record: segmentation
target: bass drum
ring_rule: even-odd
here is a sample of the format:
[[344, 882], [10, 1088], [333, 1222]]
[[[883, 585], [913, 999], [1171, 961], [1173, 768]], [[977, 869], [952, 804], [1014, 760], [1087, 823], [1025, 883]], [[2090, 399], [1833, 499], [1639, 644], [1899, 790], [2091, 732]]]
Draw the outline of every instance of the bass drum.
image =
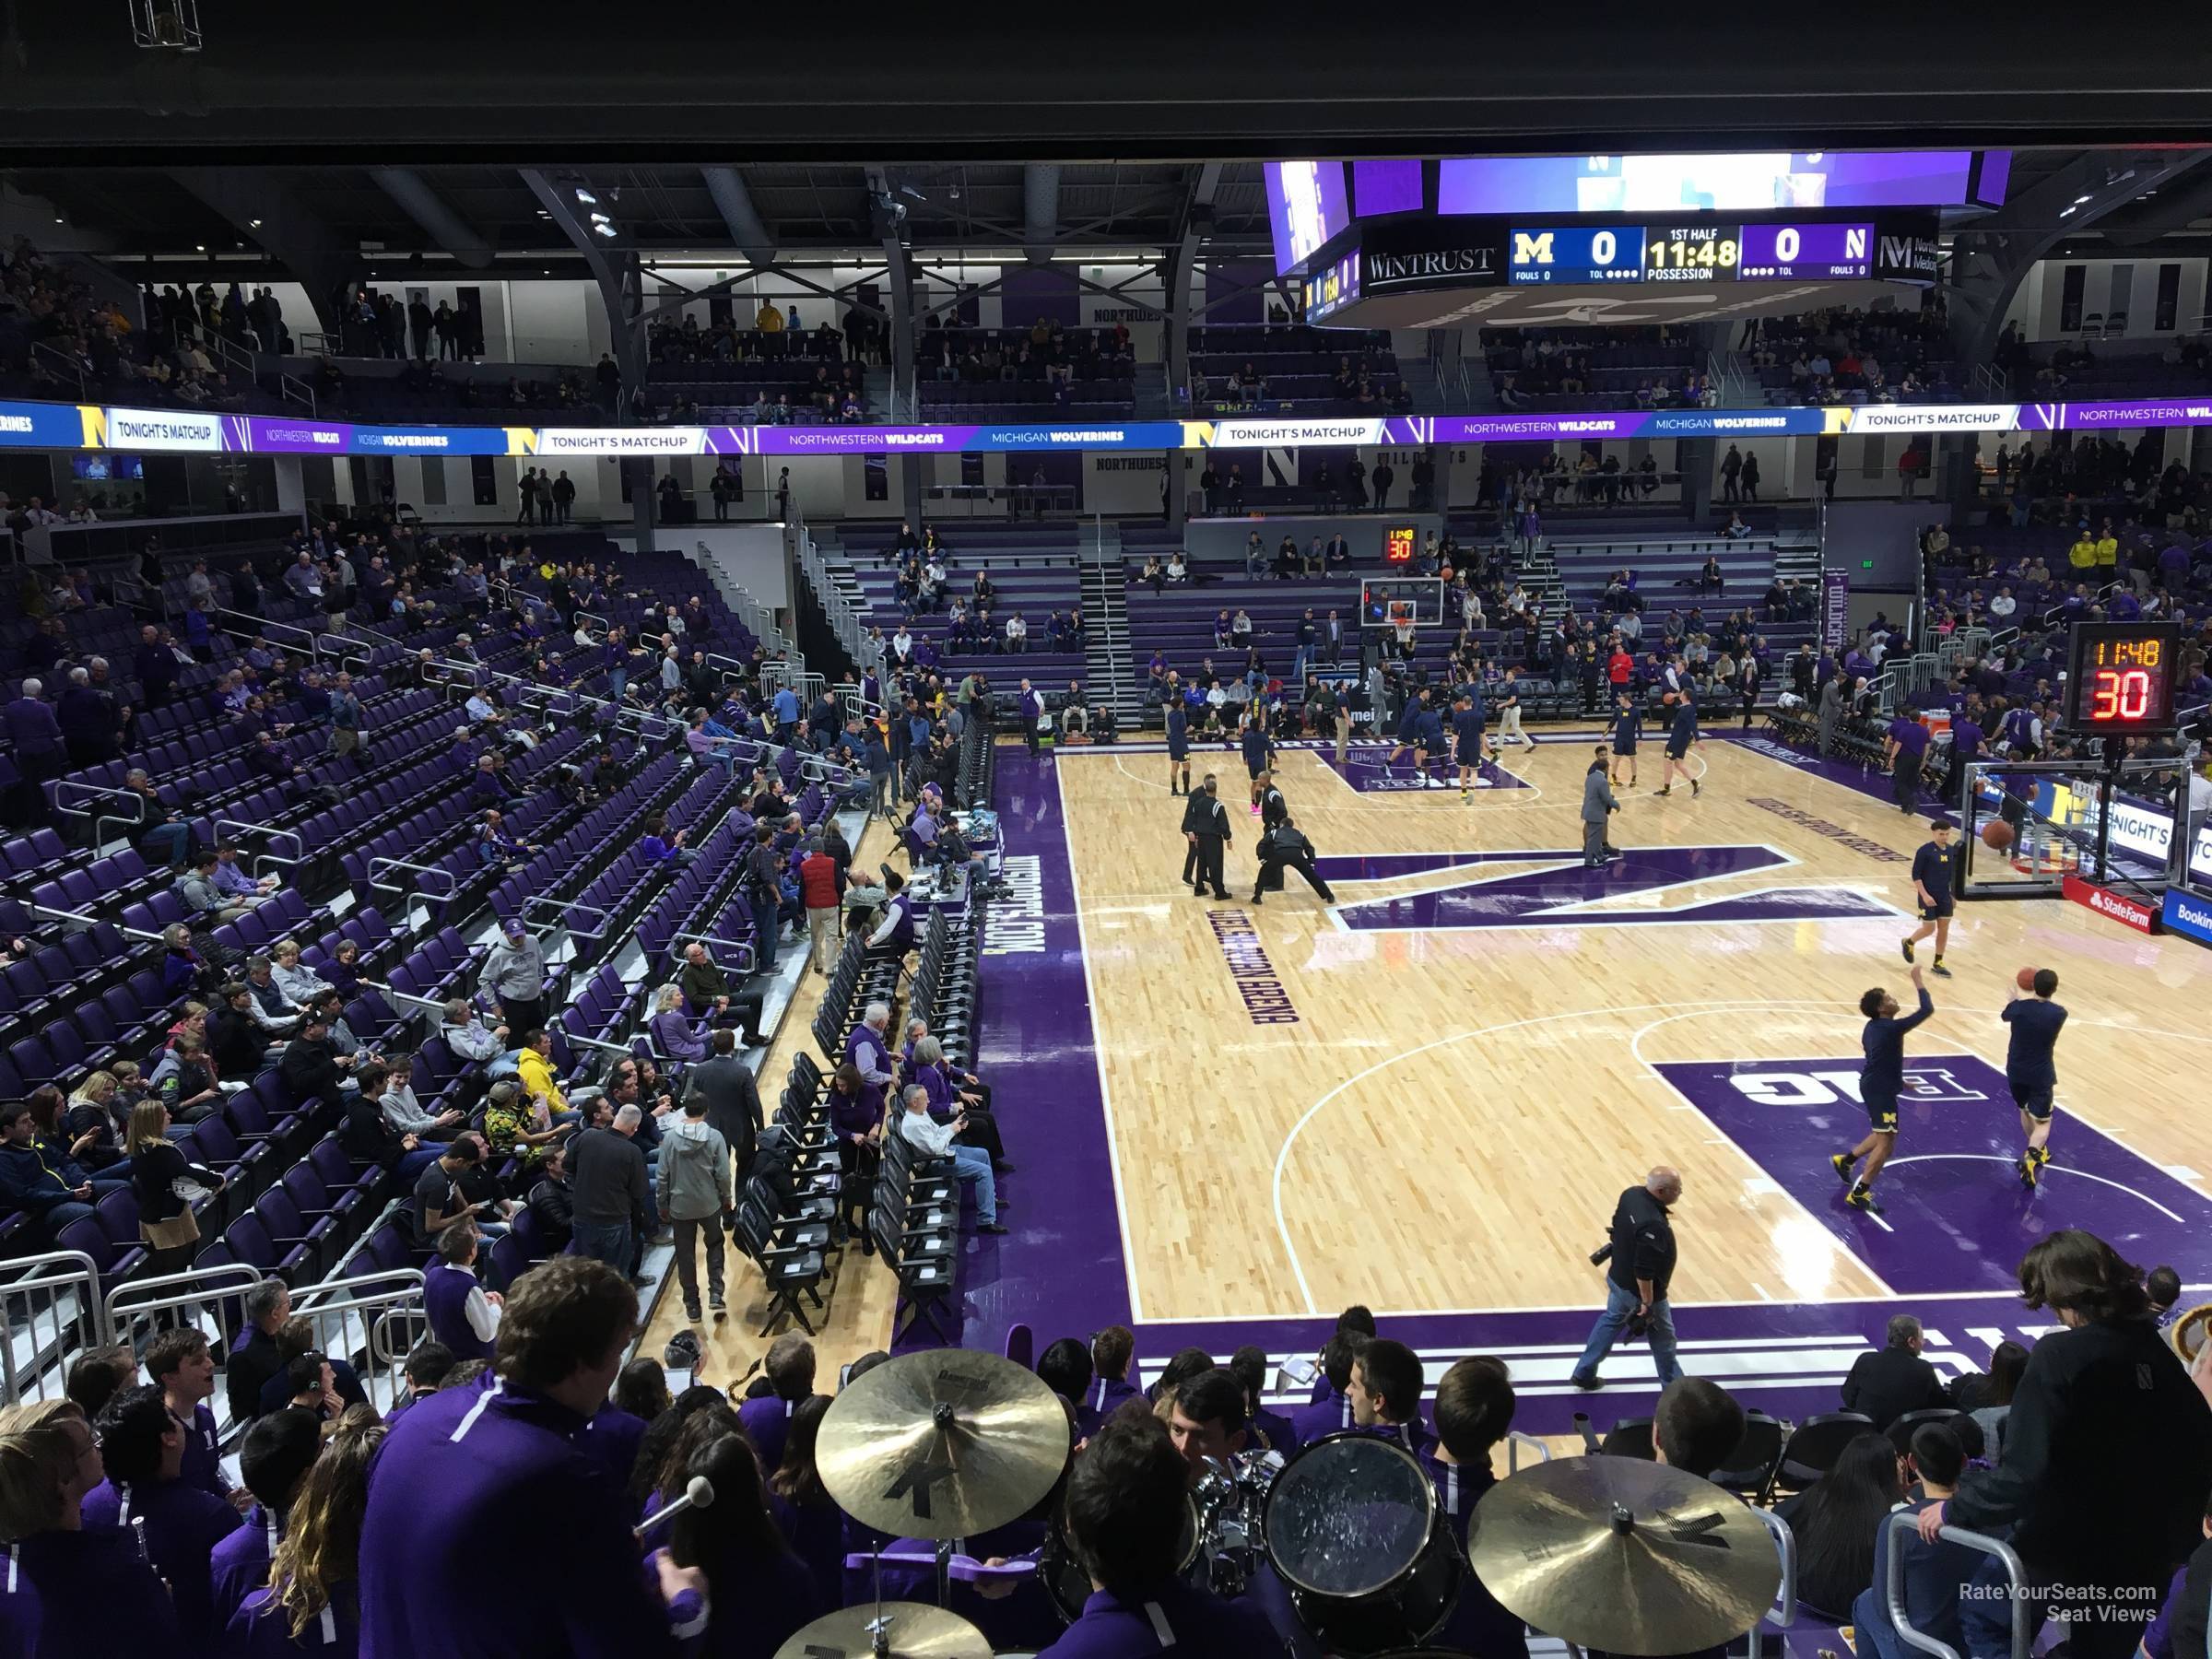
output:
[[[1089, 1576], [1066, 1538], [1060, 1518], [1056, 1514], [1049, 1528], [1040, 1558], [1038, 1573], [1063, 1621], [1073, 1624], [1092, 1591]], [[1200, 1552], [1199, 1514], [1194, 1501], [1186, 1495], [1182, 1529], [1177, 1549], [1177, 1576], [1187, 1576]]]
[[1449, 1619], [1465, 1583], [1466, 1565], [1418, 1459], [1394, 1440], [1341, 1431], [1304, 1446], [1287, 1463], [1269, 1488], [1263, 1522], [1266, 1553], [1304, 1625], [1332, 1653], [1381, 1658], [1394, 1650], [1418, 1649]]

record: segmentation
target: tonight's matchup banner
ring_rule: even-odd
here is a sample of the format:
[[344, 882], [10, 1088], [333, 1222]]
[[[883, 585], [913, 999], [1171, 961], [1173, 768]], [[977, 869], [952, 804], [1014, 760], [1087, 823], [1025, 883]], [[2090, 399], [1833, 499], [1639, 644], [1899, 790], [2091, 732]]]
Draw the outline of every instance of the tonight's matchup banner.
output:
[[2098, 402], [1605, 411], [1355, 418], [1264, 418], [1071, 425], [660, 426], [628, 428], [383, 426], [302, 418], [23, 402], [0, 403], [0, 447], [162, 453], [497, 455], [525, 457], [729, 454], [762, 456], [1119, 450], [1146, 451], [1406, 445], [1500, 441], [1787, 436], [1862, 433], [2024, 432], [2212, 426], [2212, 398]]

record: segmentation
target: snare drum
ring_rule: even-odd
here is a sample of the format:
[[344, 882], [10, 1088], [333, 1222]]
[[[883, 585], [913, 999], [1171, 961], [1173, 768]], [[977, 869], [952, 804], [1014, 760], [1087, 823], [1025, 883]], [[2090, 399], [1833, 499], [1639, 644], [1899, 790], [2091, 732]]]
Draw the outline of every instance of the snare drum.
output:
[[1359, 1655], [1418, 1647], [1444, 1625], [1457, 1601], [1467, 1571], [1446, 1518], [1440, 1514], [1429, 1477], [1417, 1458], [1397, 1441], [1356, 1432], [1339, 1432], [1311, 1443], [1289, 1459], [1269, 1488], [1264, 1517], [1265, 1553], [1287, 1586], [1300, 1620], [1331, 1652]]
[[[1038, 1573], [1062, 1619], [1072, 1624], [1080, 1615], [1092, 1589], [1089, 1574], [1068, 1542], [1059, 1517], [1055, 1515], [1041, 1554]], [[1177, 1576], [1187, 1577], [1200, 1552], [1200, 1519], [1196, 1503], [1186, 1494], [1182, 1529], [1177, 1550]]]

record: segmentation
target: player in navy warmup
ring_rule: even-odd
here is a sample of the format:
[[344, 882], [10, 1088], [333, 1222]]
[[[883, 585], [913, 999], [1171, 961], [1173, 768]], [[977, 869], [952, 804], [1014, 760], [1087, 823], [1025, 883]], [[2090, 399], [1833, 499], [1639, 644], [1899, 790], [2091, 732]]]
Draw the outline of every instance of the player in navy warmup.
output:
[[1635, 788], [1637, 780], [1636, 754], [1642, 725], [1642, 712], [1634, 706], [1630, 693], [1624, 690], [1618, 695], [1614, 723], [1613, 764], [1609, 771], [1609, 782], [1620, 785], [1624, 782], [1618, 774], [1619, 762], [1625, 760], [1628, 768], [1627, 787]]
[[1470, 692], [1464, 690], [1455, 700], [1452, 723], [1455, 739], [1456, 759], [1463, 805], [1471, 802], [1471, 789], [1491, 787], [1491, 781], [1479, 775], [1479, 769], [1487, 758], [1483, 714]]
[[1417, 770], [1422, 763], [1417, 730], [1423, 714], [1430, 712], [1430, 689], [1423, 686], [1408, 697], [1401, 712], [1396, 731], [1396, 743], [1382, 762], [1385, 772], [1404, 755], [1410, 751], [1415, 752]]
[[1249, 798], [1252, 817], [1260, 817], [1262, 796], [1265, 780], [1276, 758], [1276, 747], [1267, 729], [1265, 714], [1256, 709], [1246, 716], [1240, 736], [1240, 745], [1250, 780]]
[[1930, 821], [1931, 840], [1916, 852], [1911, 872], [1922, 926], [1902, 941], [1902, 956], [1909, 964], [1915, 960], [1915, 944], [1933, 934], [1936, 945], [1932, 969], [1938, 977], [1951, 977], [1944, 960], [1950, 924], [1955, 906], [1951, 883], [1952, 852], [1950, 839], [1952, 824], [1944, 818]]
[[1664, 797], [1670, 794], [1674, 776], [1678, 771], [1688, 783], [1694, 799], [1700, 794], [1700, 782], [1688, 772], [1687, 759], [1692, 743], [1702, 746], [1699, 735], [1696, 706], [1688, 694], [1669, 692], [1663, 699], [1663, 706], [1671, 705], [1669, 731], [1664, 754], [1662, 788], [1655, 794]]
[[[1854, 1148], [1835, 1154], [1830, 1161], [1840, 1179], [1849, 1183], [1848, 1205], [1878, 1216], [1882, 1211], [1873, 1194], [1873, 1181], [1894, 1152], [1899, 1125], [1899, 1099], [1903, 1084], [1904, 1036], [1932, 1015], [1935, 1008], [1917, 965], [1910, 972], [1918, 995], [1918, 1008], [1912, 1015], [1901, 1015], [1899, 1003], [1883, 988], [1869, 989], [1859, 1002], [1866, 1021], [1862, 1037], [1864, 1061], [1860, 1083], [1861, 1099], [1870, 1117], [1870, 1132]], [[1865, 1171], [1853, 1179], [1854, 1166], [1862, 1157], [1866, 1160]]]
[[2010, 1028], [2006, 1070], [2008, 1088], [2020, 1114], [2027, 1147], [2015, 1166], [2024, 1185], [2032, 1191], [2049, 1160], [2048, 1143], [2052, 1127], [2055, 1085], [2054, 1046], [2067, 1016], [2066, 1008], [2052, 1000], [2059, 981], [2053, 970], [2041, 969], [2032, 974], [2032, 996], [2023, 998], [2016, 982], [2001, 1016]]

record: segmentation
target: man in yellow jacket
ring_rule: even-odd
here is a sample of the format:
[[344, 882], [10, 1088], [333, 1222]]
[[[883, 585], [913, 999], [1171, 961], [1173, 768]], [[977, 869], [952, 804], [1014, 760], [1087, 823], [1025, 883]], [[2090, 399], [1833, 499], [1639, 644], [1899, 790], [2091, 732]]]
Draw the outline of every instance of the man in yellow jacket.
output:
[[2108, 582], [2115, 578], [2119, 544], [2111, 522], [2108, 518], [2101, 524], [2095, 545], [2095, 555], [2098, 572], [2100, 579]]
[[2070, 547], [2068, 554], [2070, 566], [2077, 571], [2082, 573], [2085, 578], [2097, 563], [2097, 544], [2085, 526]]
[[569, 1111], [569, 1106], [555, 1079], [550, 1061], [552, 1045], [549, 1034], [540, 1029], [533, 1040], [525, 1041], [518, 1054], [518, 1077], [526, 1097], [544, 1099], [550, 1112], [557, 1114]]

